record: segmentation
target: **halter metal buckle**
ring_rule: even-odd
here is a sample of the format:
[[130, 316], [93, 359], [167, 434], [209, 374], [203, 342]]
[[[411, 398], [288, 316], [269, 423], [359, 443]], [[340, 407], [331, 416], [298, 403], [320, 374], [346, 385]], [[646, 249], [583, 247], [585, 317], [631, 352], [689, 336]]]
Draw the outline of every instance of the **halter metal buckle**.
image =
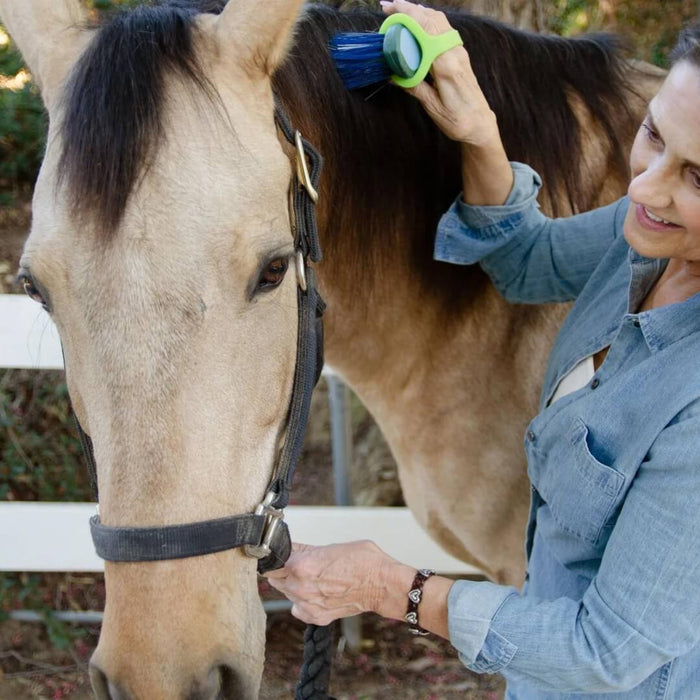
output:
[[296, 269], [297, 281], [298, 285], [302, 291], [306, 292], [307, 290], [306, 266], [305, 263], [304, 256], [301, 250], [296, 250]]
[[296, 159], [296, 166], [298, 179], [306, 190], [312, 201], [316, 204], [319, 197], [318, 192], [312, 184], [303, 143], [301, 132], [298, 129], [295, 133]]
[[261, 503], [255, 508], [254, 515], [264, 515], [266, 519], [261, 538], [260, 544], [256, 545], [245, 545], [244, 548], [246, 555], [259, 559], [266, 557], [271, 553], [271, 544], [279, 523], [284, 519], [284, 510], [275, 508], [271, 505], [277, 495], [274, 491], [269, 491]]

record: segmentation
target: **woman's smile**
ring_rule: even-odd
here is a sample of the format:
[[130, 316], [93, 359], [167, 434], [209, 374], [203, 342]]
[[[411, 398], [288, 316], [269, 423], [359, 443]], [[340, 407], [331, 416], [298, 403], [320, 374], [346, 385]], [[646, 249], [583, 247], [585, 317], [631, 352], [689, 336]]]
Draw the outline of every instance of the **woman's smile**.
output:
[[646, 207], [640, 204], [635, 204], [635, 212], [637, 220], [642, 227], [649, 230], [663, 232], [672, 229], [677, 229], [681, 227], [653, 213]]

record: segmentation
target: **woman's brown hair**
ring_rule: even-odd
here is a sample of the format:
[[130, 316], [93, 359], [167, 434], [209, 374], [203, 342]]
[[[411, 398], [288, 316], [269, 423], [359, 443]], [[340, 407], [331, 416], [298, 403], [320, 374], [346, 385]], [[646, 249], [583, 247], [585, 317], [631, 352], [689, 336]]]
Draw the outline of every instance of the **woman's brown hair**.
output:
[[696, 23], [686, 27], [680, 33], [676, 44], [669, 54], [670, 64], [672, 66], [681, 61], [689, 61], [700, 68], [700, 24]]

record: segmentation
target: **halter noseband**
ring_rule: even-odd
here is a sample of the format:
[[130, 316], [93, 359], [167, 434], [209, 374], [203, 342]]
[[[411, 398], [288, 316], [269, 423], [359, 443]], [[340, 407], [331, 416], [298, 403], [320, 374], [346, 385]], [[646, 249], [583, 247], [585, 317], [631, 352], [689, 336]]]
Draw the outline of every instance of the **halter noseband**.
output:
[[[258, 559], [258, 572], [263, 573], [283, 566], [291, 551], [291, 541], [283, 510], [288, 504], [290, 490], [308, 419], [311, 395], [320, 375], [323, 364], [323, 340], [322, 317], [325, 305], [316, 288], [314, 272], [307, 263], [322, 260], [314, 206], [318, 198], [317, 189], [322, 160], [319, 153], [293, 128], [278, 104], [274, 114], [277, 126], [285, 138], [295, 149], [296, 167], [290, 186], [290, 211], [296, 256], [298, 317], [297, 356], [285, 440], [265, 496], [253, 513], [183, 524], [157, 527], [112, 527], [103, 525], [98, 514], [90, 519], [91, 533], [97, 554], [104, 560], [119, 562], [136, 562], [166, 560], [198, 556], [243, 547], [247, 555]], [[95, 494], [97, 498], [97, 474], [91, 439], [77, 423]]]

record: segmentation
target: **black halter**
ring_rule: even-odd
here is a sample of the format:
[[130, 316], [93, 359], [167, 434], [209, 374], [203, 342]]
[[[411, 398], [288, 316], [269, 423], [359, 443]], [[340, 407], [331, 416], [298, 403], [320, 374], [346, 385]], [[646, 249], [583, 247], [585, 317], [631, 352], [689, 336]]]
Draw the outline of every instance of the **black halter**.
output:
[[[291, 551], [291, 542], [283, 511], [288, 504], [290, 490], [308, 419], [311, 394], [319, 378], [323, 364], [322, 314], [325, 306], [316, 288], [314, 272], [306, 263], [320, 261], [321, 255], [314, 205], [318, 198], [317, 189], [321, 165], [321, 156], [298, 132], [293, 130], [281, 109], [277, 105], [274, 118], [281, 132], [296, 151], [296, 169], [290, 185], [290, 211], [296, 258], [298, 309], [297, 354], [292, 393], [287, 419], [286, 437], [265, 496], [253, 513], [191, 523], [157, 527], [110, 527], [102, 524], [98, 514], [90, 519], [91, 534], [98, 556], [107, 561], [136, 562], [166, 560], [197, 556], [243, 547], [248, 555], [258, 559], [258, 572], [263, 573], [283, 566]], [[91, 439], [77, 424], [85, 453], [96, 498], [97, 494], [97, 474]]]

